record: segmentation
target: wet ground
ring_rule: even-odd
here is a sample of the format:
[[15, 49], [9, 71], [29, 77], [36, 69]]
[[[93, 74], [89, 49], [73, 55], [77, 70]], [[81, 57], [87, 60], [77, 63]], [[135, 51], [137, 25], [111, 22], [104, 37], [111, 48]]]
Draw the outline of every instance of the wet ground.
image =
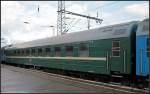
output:
[[52, 76], [48, 73], [45, 73], [39, 72], [35, 70], [21, 68], [12, 66], [4, 65], [1, 64], [1, 89], [2, 93], [19, 93], [17, 92], [22, 93], [121, 93], [121, 94], [126, 92], [123, 92], [111, 89], [101, 86], [92, 85], [84, 83], [76, 82], [69, 80], [56, 77]]

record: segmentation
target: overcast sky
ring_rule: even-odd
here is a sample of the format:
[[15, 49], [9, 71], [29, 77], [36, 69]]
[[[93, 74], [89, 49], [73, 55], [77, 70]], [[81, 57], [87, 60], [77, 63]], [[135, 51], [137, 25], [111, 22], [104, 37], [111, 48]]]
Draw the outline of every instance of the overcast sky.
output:
[[[53, 28], [49, 28], [45, 26], [51, 25], [55, 26], [54, 30], [56, 31], [57, 21], [57, 1], [1, 1], [1, 37], [5, 39], [5, 44], [1, 42], [2, 46], [3, 46], [7, 44], [24, 42], [53, 36]], [[136, 20], [142, 20], [146, 18], [149, 18], [149, 6], [148, 1], [66, 1], [65, 3], [66, 7], [66, 11], [67, 10], [74, 12], [92, 16], [96, 17], [98, 11], [99, 17], [99, 18], [104, 19], [103, 20], [102, 24], [98, 24], [94, 21], [91, 21], [91, 28], [94, 28], [113, 24], [131, 21]], [[70, 15], [66, 15], [66, 16], [72, 18], [69, 20], [67, 20], [67, 24], [69, 24], [72, 22], [73, 27], [71, 28], [69, 32], [75, 32], [88, 29], [87, 28], [87, 19], [75, 16]], [[26, 21], [30, 22], [30, 24], [26, 24], [22, 22]], [[38, 10], [38, 4], [39, 6], [39, 13]]]

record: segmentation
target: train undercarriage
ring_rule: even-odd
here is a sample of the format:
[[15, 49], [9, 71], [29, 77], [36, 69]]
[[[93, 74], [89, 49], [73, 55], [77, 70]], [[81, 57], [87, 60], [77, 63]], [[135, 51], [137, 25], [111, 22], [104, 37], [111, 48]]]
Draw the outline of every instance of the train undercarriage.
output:
[[112, 74], [113, 75], [107, 75], [97, 74], [84, 72], [74, 71], [60, 69], [48, 68], [40, 66], [30, 65], [16, 64], [12, 63], [2, 62], [2, 64], [12, 65], [13, 66], [25, 68], [29, 69], [29, 68], [33, 69], [42, 70], [42, 71], [56, 74], [68, 76], [78, 78], [89, 80], [101, 82], [113, 84], [118, 85], [127, 86], [135, 88], [143, 89], [144, 88], [148, 88], [149, 84], [148, 76], [146, 77], [138, 77], [138, 80], [133, 79], [131, 75], [123, 75], [125, 74], [119, 75], [120, 74], [116, 75]]

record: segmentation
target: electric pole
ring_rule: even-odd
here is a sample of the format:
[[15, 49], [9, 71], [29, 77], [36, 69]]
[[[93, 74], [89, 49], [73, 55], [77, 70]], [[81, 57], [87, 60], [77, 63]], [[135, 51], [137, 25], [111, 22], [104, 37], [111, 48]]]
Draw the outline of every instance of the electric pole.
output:
[[57, 13], [58, 11], [57, 24], [57, 35], [61, 34], [59, 35], [61, 35], [65, 33], [66, 31], [65, 17], [65, 12], [62, 11], [65, 11], [65, 1], [58, 1], [58, 9]]
[[68, 14], [82, 17], [87, 18], [87, 22], [88, 24], [87, 28], [90, 29], [90, 20], [95, 20], [97, 24], [98, 23], [101, 24], [103, 20], [98, 18], [98, 14], [97, 12], [97, 17], [92, 17], [88, 15], [85, 15], [77, 13], [72, 12], [65, 10], [65, 1], [58, 1], [58, 9], [57, 13], [58, 11], [57, 24], [57, 35], [60, 34], [60, 35], [64, 34], [68, 32], [68, 30], [66, 30], [66, 25], [65, 21], [66, 17], [65, 19], [65, 14]]

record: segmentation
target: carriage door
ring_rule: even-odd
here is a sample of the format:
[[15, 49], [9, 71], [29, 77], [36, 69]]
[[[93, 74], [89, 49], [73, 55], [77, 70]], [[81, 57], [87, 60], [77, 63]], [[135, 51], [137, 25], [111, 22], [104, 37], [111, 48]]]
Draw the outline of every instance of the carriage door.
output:
[[112, 40], [112, 46], [110, 56], [110, 71], [113, 73], [117, 74], [121, 72], [123, 68], [122, 63], [123, 65], [123, 59], [125, 55], [124, 56], [125, 52], [126, 51], [122, 51], [120, 47], [120, 40]]
[[[150, 37], [147, 38], [147, 57], [150, 58]], [[149, 60], [150, 60], [150, 59], [148, 59], [148, 62], [150, 62]], [[150, 64], [150, 63], [149, 63]], [[150, 66], [150, 65], [149, 65]], [[150, 68], [149, 69], [150, 69]]]

